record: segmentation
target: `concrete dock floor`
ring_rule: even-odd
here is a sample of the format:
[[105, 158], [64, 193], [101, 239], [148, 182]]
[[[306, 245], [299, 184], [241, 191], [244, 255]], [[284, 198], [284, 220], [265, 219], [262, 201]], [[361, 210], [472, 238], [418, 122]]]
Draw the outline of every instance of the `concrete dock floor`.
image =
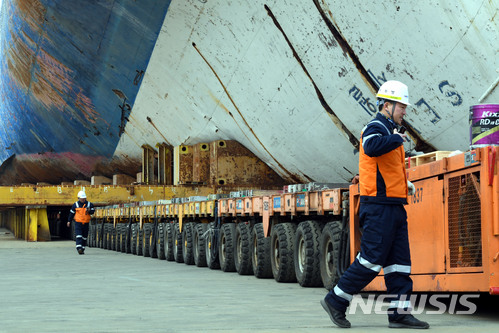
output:
[[[68, 240], [29, 243], [22, 240], [15, 240], [8, 230], [0, 228], [0, 332], [235, 332], [328, 332], [341, 331], [330, 320], [318, 302], [327, 294], [324, 288], [302, 288], [296, 283], [278, 283], [271, 279], [263, 279], [181, 264], [89, 247], [84, 255], [78, 255], [74, 247], [74, 242]], [[434, 315], [424, 312], [416, 317], [430, 323], [432, 332], [499, 332], [499, 299], [484, 294], [477, 302], [478, 312], [472, 315], [441, 314]], [[388, 332], [386, 315], [376, 314], [361, 314], [347, 315], [353, 326], [348, 332]]]

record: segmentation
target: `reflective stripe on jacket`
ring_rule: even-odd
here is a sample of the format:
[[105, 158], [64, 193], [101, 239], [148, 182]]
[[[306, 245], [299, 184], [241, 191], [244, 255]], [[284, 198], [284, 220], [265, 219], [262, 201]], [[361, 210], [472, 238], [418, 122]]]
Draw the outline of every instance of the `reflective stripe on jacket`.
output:
[[405, 166], [405, 155], [402, 137], [396, 134], [392, 134], [395, 124], [379, 112], [375, 119], [371, 120], [363, 130], [361, 135], [359, 163], [359, 177], [361, 202], [367, 202], [387, 204], [407, 204], [407, 180]]

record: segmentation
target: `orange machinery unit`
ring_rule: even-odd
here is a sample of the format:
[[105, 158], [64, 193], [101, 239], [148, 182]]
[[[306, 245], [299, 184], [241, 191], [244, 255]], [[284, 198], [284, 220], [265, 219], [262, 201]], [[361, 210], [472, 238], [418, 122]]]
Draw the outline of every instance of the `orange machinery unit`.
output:
[[[409, 204], [407, 205], [409, 238], [411, 252], [412, 268], [411, 276], [414, 282], [414, 291], [455, 292], [488, 292], [492, 294], [499, 294], [499, 189], [498, 163], [499, 147], [488, 146], [450, 157], [417, 166], [407, 167], [408, 178], [416, 187], [416, 193], [408, 198]], [[350, 258], [354, 258], [360, 249], [360, 236], [358, 217], [359, 185], [350, 185], [350, 212], [352, 219], [350, 225]], [[381, 274], [364, 289], [370, 291], [385, 290], [384, 280]]]

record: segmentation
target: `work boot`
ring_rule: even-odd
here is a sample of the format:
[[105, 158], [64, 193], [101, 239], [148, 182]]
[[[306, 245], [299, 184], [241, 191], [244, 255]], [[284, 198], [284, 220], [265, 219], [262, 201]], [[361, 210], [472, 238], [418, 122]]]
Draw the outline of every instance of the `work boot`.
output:
[[84, 254], [84, 250], [80, 249], [76, 250], [78, 251], [78, 254], [83, 255]]
[[324, 299], [320, 301], [320, 302], [325, 311], [329, 314], [330, 318], [338, 327], [343, 328], [350, 328], [351, 326], [350, 322], [346, 319], [346, 317], [345, 312], [340, 311], [336, 309], [332, 306]]
[[429, 328], [429, 324], [427, 322], [421, 321], [415, 318], [413, 315], [409, 314], [402, 314], [397, 317], [397, 318], [393, 320], [389, 319], [389, 328], [404, 328], [423, 329], [427, 329]]

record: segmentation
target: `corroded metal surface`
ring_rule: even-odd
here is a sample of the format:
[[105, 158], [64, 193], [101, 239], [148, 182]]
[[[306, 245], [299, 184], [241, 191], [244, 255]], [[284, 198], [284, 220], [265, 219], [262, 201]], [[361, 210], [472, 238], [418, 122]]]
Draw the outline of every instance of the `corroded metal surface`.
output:
[[106, 173], [113, 172], [111, 164], [137, 165], [138, 159], [110, 161], [117, 143], [125, 128], [128, 117], [170, 1], [136, 1], [18, 0], [3, 0], [0, 23], [1, 29], [0, 97], [0, 162], [4, 163], [13, 155], [16, 163], [3, 166], [7, 173], [0, 177], [0, 183], [8, 183], [12, 181], [10, 174], [14, 174], [16, 179], [30, 180], [34, 177], [41, 181], [55, 181], [69, 178], [77, 174], [89, 176], [104, 166]]

